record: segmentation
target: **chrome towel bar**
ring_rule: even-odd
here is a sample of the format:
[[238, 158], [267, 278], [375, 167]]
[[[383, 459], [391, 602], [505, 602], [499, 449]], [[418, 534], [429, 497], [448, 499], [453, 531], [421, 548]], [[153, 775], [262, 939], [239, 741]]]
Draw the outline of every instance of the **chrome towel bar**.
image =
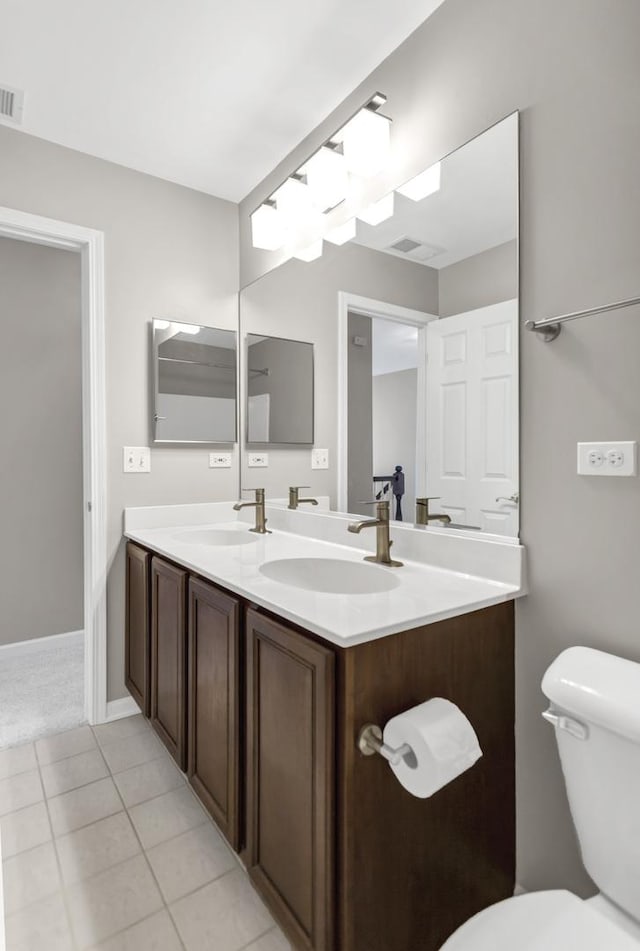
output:
[[615, 302], [605, 305], [537, 321], [527, 320], [524, 325], [527, 330], [538, 333], [544, 342], [549, 342], [557, 338], [560, 333], [562, 324], [568, 321], [640, 304], [640, 296]]

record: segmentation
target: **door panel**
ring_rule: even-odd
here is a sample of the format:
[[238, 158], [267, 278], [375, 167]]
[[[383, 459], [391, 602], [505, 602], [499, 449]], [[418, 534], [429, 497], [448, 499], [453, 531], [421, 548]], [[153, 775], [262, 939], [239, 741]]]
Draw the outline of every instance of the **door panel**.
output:
[[149, 717], [151, 700], [150, 678], [150, 553], [129, 541], [126, 548], [125, 645], [125, 685], [145, 716]]
[[182, 770], [186, 769], [186, 624], [186, 585], [187, 573], [153, 556], [152, 563], [152, 671], [151, 718], [152, 724]]

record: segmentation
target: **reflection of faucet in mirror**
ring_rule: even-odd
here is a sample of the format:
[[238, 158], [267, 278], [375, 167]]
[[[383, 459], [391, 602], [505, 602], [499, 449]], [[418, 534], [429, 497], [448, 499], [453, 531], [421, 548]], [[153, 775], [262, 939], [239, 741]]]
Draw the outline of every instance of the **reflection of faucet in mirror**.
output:
[[318, 503], [317, 499], [313, 498], [299, 498], [299, 490], [305, 488], [311, 488], [308, 486], [289, 486], [289, 503], [288, 508], [292, 510], [296, 510], [299, 504], [306, 503], [316, 506]]
[[242, 491], [255, 491], [255, 502], [238, 502], [233, 505], [233, 510], [238, 511], [246, 507], [255, 507], [256, 511], [255, 516], [255, 525], [250, 531], [261, 534], [271, 533], [266, 527], [267, 520], [265, 516], [265, 492], [264, 488], [256, 488]]
[[446, 524], [451, 524], [451, 519], [449, 515], [442, 513], [429, 513], [429, 502], [441, 498], [439, 497], [422, 497], [416, 499], [416, 524], [421, 525], [426, 525], [431, 521], [440, 521]]
[[389, 537], [389, 517], [390, 507], [388, 500], [382, 501], [366, 502], [358, 504], [376, 504], [376, 519], [366, 520], [348, 524], [348, 532], [359, 534], [363, 528], [376, 527], [376, 556], [365, 556], [364, 560], [392, 567], [402, 566], [402, 562], [392, 560], [390, 554], [392, 542]]

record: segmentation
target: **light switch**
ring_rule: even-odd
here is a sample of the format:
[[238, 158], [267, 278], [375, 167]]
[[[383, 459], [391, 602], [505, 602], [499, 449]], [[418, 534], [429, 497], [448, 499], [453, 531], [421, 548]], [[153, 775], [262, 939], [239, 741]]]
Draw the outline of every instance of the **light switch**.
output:
[[637, 472], [637, 441], [624, 441], [622, 442], [578, 443], [577, 448], [577, 472], [582, 475], [605, 476], [635, 476]]
[[150, 447], [123, 447], [123, 471], [126, 473], [149, 473], [151, 468]]
[[232, 455], [228, 452], [223, 452], [219, 453], [209, 453], [209, 468], [231, 468], [232, 464]]
[[329, 450], [327, 449], [314, 448], [311, 453], [311, 466], [312, 470], [329, 469]]

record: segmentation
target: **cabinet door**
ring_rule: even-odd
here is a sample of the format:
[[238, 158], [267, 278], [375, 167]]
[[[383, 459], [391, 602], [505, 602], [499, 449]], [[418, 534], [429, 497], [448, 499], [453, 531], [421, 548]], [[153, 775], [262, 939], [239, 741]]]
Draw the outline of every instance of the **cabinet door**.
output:
[[239, 847], [240, 736], [239, 687], [239, 602], [206, 582], [190, 578], [189, 585], [188, 689], [188, 773], [190, 781], [197, 794], [235, 850]]
[[251, 609], [247, 613], [247, 851], [250, 876], [297, 948], [330, 951], [334, 946], [334, 758], [334, 652]]
[[126, 547], [125, 643], [125, 685], [145, 716], [149, 716], [150, 708], [150, 553], [129, 541]]
[[186, 767], [186, 612], [186, 573], [156, 557], [152, 557], [152, 603], [151, 712], [151, 723], [183, 771]]

